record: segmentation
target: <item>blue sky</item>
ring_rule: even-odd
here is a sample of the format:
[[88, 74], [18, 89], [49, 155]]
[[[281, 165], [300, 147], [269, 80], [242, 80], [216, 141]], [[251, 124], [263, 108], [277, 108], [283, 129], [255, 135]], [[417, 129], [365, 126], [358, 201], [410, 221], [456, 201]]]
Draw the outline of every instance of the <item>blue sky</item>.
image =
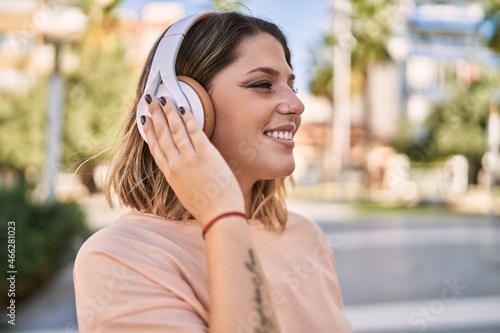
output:
[[[311, 50], [320, 40], [321, 34], [328, 30], [330, 18], [328, 0], [245, 0], [244, 3], [249, 8], [252, 15], [266, 19], [275, 23], [284, 31], [288, 38], [292, 54], [292, 62], [296, 76], [296, 84], [300, 92], [307, 92], [311, 69], [311, 60], [310, 58]], [[207, 0], [178, 0], [177, 2], [184, 4], [187, 14], [203, 11], [208, 9], [211, 2]], [[122, 6], [130, 8], [139, 9], [150, 0], [124, 0]]]

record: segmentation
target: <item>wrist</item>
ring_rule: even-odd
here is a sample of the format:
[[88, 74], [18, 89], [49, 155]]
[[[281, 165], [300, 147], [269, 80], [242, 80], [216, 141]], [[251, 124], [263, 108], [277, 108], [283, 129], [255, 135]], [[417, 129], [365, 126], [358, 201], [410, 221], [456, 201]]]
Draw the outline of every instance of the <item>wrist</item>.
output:
[[203, 225], [202, 233], [202, 237], [205, 238], [206, 235], [210, 230], [213, 226], [222, 220], [229, 218], [240, 218], [245, 220], [245, 223], [248, 219], [247, 214], [242, 211], [229, 211], [224, 213], [223, 213], [216, 216]]
[[237, 212], [246, 213], [245, 204], [235, 201], [231, 202], [226, 201], [224, 204], [215, 204], [210, 207], [199, 212], [199, 214], [193, 214], [195, 218], [202, 227], [203, 228], [215, 218], [219, 216], [228, 212]]

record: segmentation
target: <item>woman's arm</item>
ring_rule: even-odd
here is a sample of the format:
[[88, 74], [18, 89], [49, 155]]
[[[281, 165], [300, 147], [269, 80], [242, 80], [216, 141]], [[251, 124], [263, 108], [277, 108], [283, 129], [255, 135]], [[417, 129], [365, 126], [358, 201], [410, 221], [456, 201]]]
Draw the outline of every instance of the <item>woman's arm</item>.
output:
[[273, 308], [262, 271], [255, 255], [249, 236], [246, 223], [242, 218], [229, 217], [220, 221], [211, 229], [206, 238], [210, 295], [210, 332], [238, 332], [243, 331], [243, 325], [253, 327], [255, 332], [280, 332], [273, 312]]
[[[193, 215], [203, 227], [213, 218], [229, 211], [246, 212], [243, 195], [234, 175], [224, 159], [196, 123], [194, 117], [189, 111], [181, 110], [177, 111], [171, 102], [164, 98], [158, 100], [153, 95], [148, 106], [153, 118], [142, 118], [151, 153], [160, 169], [182, 203]], [[222, 217], [211, 227], [206, 236], [206, 246], [209, 280], [210, 304], [210, 332], [229, 333], [241, 331], [243, 325], [252, 327], [254, 332], [271, 333], [279, 332], [278, 324], [275, 317], [264, 277], [250, 239], [246, 219], [236, 216]]]

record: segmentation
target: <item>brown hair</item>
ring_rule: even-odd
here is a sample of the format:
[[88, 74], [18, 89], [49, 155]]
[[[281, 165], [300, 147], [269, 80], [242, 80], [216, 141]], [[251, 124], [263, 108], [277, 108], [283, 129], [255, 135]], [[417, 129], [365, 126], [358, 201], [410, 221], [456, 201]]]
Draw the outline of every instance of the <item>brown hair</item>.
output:
[[[124, 127], [125, 134], [120, 148], [113, 162], [105, 189], [108, 202], [113, 207], [112, 193], [114, 189], [122, 204], [140, 211], [157, 215], [170, 219], [177, 220], [191, 219], [192, 215], [182, 205], [156, 164], [140, 134], [136, 127], [136, 106], [142, 97], [154, 55], [159, 42], [159, 38], [150, 52], [138, 84], [134, 100]], [[176, 74], [191, 77], [203, 86], [206, 90], [210, 91], [212, 80], [217, 73], [237, 60], [240, 43], [245, 40], [262, 33], [270, 34], [282, 45], [287, 63], [291, 67], [290, 53], [285, 36], [275, 24], [257, 18], [234, 12], [216, 13], [192, 25], [180, 47], [176, 62]], [[287, 214], [284, 198], [285, 194], [284, 179], [258, 180], [252, 188], [252, 206], [251, 217], [262, 220], [266, 227], [277, 230], [282, 230], [286, 224]]]

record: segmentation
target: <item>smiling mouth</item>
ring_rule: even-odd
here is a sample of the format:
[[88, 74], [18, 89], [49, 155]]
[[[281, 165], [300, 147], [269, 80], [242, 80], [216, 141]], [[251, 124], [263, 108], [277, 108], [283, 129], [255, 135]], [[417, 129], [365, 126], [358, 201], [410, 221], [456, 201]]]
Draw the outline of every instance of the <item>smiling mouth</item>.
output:
[[275, 138], [292, 141], [293, 139], [293, 133], [289, 131], [267, 131], [263, 133], [269, 137]]

